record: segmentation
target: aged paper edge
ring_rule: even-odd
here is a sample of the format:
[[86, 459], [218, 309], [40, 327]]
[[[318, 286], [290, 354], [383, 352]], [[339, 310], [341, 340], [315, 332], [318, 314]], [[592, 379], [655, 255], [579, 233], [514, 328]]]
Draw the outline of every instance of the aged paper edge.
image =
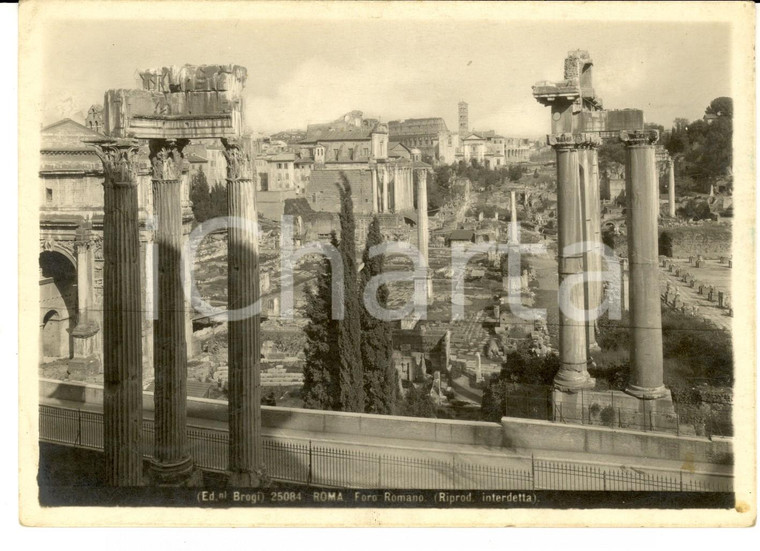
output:
[[736, 251], [731, 294], [741, 298], [742, 307], [736, 310], [733, 326], [736, 379], [734, 400], [736, 503], [734, 510], [622, 510], [600, 509], [577, 510], [351, 509], [234, 509], [74, 507], [43, 508], [38, 503], [36, 478], [38, 459], [37, 404], [38, 331], [35, 314], [38, 304], [36, 256], [39, 239], [39, 194], [37, 188], [42, 90], [41, 73], [45, 25], [56, 20], [104, 20], [135, 19], [135, 13], [144, 13], [145, 0], [125, 0], [106, 2], [82, 0], [21, 0], [19, 22], [19, 246], [19, 521], [26, 526], [452, 526], [553, 526], [557, 527], [606, 526], [751, 526], [756, 519], [755, 289], [755, 188], [755, 91], [755, 9], [752, 3], [627, 2], [561, 3], [526, 2], [517, 4], [473, 3], [386, 2], [368, 3], [321, 2], [318, 11], [308, 2], [206, 2], [202, 0], [150, 3], [150, 19], [194, 20], [255, 18], [266, 19], [311, 19], [382, 18], [426, 21], [433, 18], [589, 21], [728, 22], [732, 27], [732, 94], [734, 101], [734, 177], [741, 184], [736, 190], [732, 248]]

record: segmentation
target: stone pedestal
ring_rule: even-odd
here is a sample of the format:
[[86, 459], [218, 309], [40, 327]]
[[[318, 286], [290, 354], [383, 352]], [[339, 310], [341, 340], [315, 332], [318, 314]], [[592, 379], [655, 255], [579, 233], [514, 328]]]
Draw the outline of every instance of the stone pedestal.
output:
[[651, 431], [666, 431], [675, 433], [680, 430], [670, 391], [666, 389], [659, 398], [648, 400], [642, 400], [622, 391], [602, 391], [586, 390], [575, 393], [566, 393], [555, 390], [552, 395], [553, 409], [553, 420], [557, 422], [585, 425], [595, 425], [632, 430]]
[[104, 168], [103, 273], [103, 295], [104, 429], [103, 433], [106, 477], [108, 484], [116, 486], [137, 486], [142, 484], [142, 354], [141, 331], [142, 315], [140, 285], [140, 258], [136, 158], [139, 148], [135, 139], [105, 140], [94, 145]]
[[153, 203], [155, 221], [154, 240], [157, 246], [157, 294], [154, 298], [154, 308], [157, 316], [153, 323], [155, 387], [154, 394], [155, 420], [154, 452], [149, 472], [154, 482], [161, 485], [184, 485], [193, 473], [193, 462], [190, 455], [187, 435], [186, 390], [187, 382], [186, 310], [182, 276], [182, 202], [181, 169], [183, 160], [181, 150], [185, 143], [151, 140], [150, 146], [152, 167]]
[[651, 290], [659, 288], [658, 247], [658, 216], [655, 199], [659, 196], [658, 184], [654, 175], [655, 153], [654, 143], [658, 136], [657, 131], [638, 131], [634, 132], [621, 132], [621, 140], [626, 144], [626, 177], [628, 252], [630, 267], [630, 312], [631, 342], [630, 360], [631, 364], [630, 379], [626, 392], [640, 399], [655, 399], [665, 396], [667, 392], [663, 384], [661, 313], [659, 296]]
[[255, 487], [261, 485], [263, 469], [263, 453], [261, 439], [260, 386], [260, 313], [253, 314], [253, 306], [259, 297], [258, 246], [258, 226], [255, 193], [251, 159], [238, 143], [230, 140], [223, 140], [227, 165], [228, 213], [236, 227], [228, 228], [228, 308], [231, 318], [228, 324], [228, 357], [229, 369], [228, 392], [229, 430], [229, 458], [230, 484], [234, 486]]

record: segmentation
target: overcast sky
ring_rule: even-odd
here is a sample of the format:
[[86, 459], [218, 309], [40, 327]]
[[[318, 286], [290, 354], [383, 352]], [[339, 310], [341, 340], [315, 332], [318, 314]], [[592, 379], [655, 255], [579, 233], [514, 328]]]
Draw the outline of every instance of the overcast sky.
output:
[[400, 118], [443, 117], [451, 130], [457, 130], [457, 101], [468, 101], [472, 129], [493, 129], [510, 136], [540, 136], [549, 130], [549, 113], [532, 98], [531, 85], [540, 80], [561, 80], [564, 59], [570, 49], [588, 49], [594, 62], [595, 89], [607, 108], [642, 108], [647, 121], [670, 126], [675, 117], [699, 118], [712, 98], [731, 95], [730, 38], [728, 25], [696, 23], [609, 23], [489, 21], [390, 21], [382, 19], [343, 21], [282, 21], [195, 22], [75, 22], [55, 24], [45, 36], [45, 67], [43, 120], [47, 125], [64, 117], [81, 117], [93, 103], [102, 104], [105, 89], [138, 87], [137, 69], [164, 65], [234, 63], [246, 66], [249, 74], [245, 94], [247, 127], [265, 133], [333, 120], [354, 108], [386, 121]]

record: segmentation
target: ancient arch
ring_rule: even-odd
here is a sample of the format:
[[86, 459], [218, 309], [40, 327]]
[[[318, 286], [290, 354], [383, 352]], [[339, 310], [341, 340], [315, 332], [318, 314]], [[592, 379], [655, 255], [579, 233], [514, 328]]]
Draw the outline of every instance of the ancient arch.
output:
[[65, 346], [64, 337], [65, 335], [59, 313], [55, 310], [49, 310], [43, 317], [41, 328], [41, 337], [40, 342], [42, 358], [57, 358], [61, 357], [61, 353]]
[[41, 252], [39, 257], [40, 277], [40, 286], [41, 320], [40, 325], [43, 362], [47, 359], [71, 358], [73, 349], [73, 340], [71, 333], [76, 324], [77, 310], [77, 276], [75, 263], [71, 257], [57, 250], [46, 250]]

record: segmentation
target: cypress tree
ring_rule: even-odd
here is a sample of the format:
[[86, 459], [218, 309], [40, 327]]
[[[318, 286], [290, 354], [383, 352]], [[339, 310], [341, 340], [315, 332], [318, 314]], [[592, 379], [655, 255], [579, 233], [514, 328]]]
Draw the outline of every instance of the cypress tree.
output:
[[[339, 409], [339, 375], [337, 371], [338, 344], [337, 339], [337, 321], [332, 319], [331, 301], [332, 297], [332, 272], [330, 262], [324, 258], [322, 265], [322, 271], [318, 274], [316, 282], [309, 290], [311, 297], [306, 306], [306, 316], [309, 321], [304, 331], [307, 339], [305, 348], [304, 381], [302, 396], [305, 408], [329, 410]], [[337, 240], [333, 231], [332, 242], [337, 248]]]
[[[378, 219], [375, 215], [369, 227], [363, 257], [363, 267], [360, 273], [359, 295], [361, 302], [361, 327], [362, 333], [361, 346], [362, 362], [364, 370], [364, 384], [366, 399], [365, 409], [366, 413], [393, 414], [395, 410], [398, 387], [398, 380], [396, 371], [392, 361], [392, 328], [390, 323], [377, 318], [367, 311], [363, 299], [364, 289], [370, 280], [384, 271], [384, 260], [381, 254], [370, 259], [369, 255], [370, 248], [383, 242]], [[383, 285], [378, 290], [376, 299], [379, 305], [386, 308], [389, 294], [387, 286]]]
[[210, 218], [211, 218], [211, 200], [210, 189], [208, 185], [207, 179], [202, 169], [193, 174], [190, 191], [190, 199], [192, 203], [192, 209], [194, 217], [197, 222], [201, 223]]
[[340, 383], [340, 409], [344, 411], [364, 412], [365, 397], [361, 348], [361, 305], [358, 294], [355, 233], [355, 223], [350, 182], [344, 173], [340, 173], [341, 184], [337, 184], [340, 194], [341, 207], [340, 212], [340, 242], [338, 248], [342, 258], [344, 270], [344, 283], [340, 298], [343, 302], [344, 318], [337, 323], [338, 356]]

